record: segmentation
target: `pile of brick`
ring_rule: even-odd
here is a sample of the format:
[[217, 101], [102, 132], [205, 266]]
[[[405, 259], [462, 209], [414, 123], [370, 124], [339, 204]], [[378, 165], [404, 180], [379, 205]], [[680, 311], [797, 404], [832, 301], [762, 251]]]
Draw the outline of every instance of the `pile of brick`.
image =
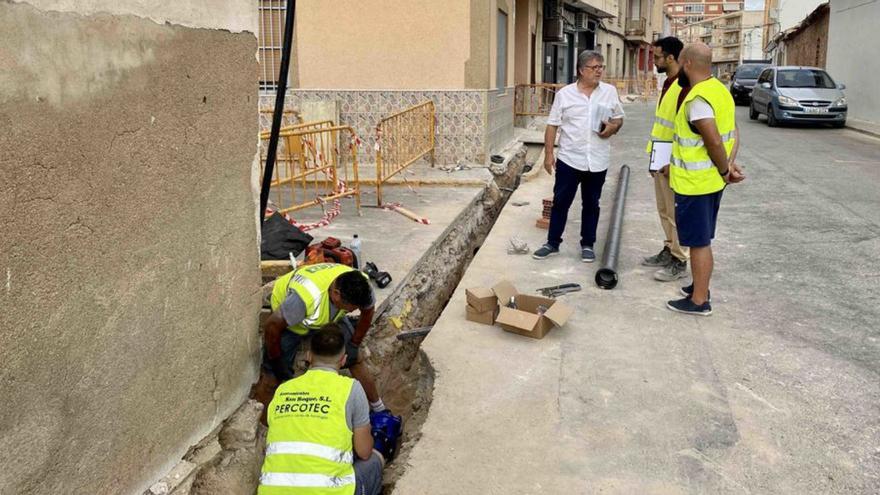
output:
[[543, 201], [543, 206], [542, 217], [536, 221], [536, 227], [544, 229], [549, 229], [549, 225], [551, 213], [553, 202], [552, 198], [544, 198]]

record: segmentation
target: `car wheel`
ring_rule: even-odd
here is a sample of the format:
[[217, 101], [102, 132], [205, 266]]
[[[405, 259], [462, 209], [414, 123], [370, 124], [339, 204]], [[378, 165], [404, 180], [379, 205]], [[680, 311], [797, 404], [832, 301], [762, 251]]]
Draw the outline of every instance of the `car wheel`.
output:
[[754, 107], [753, 103], [749, 105], [749, 118], [752, 120], [758, 120], [760, 114], [757, 111]]
[[845, 121], [840, 121], [842, 122], [836, 122], [832, 123], [832, 127], [837, 128], [844, 128], [846, 123]]
[[779, 127], [779, 122], [775, 115], [775, 111], [772, 105], [768, 105], [767, 118], [768, 118], [767, 123], [769, 127]]

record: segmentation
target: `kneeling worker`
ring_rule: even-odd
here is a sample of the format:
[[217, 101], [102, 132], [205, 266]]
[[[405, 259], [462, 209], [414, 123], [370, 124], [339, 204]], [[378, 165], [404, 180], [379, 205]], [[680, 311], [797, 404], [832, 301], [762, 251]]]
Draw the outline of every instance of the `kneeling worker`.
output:
[[[294, 359], [301, 343], [317, 330], [330, 323], [338, 323], [342, 329], [347, 359], [342, 367], [350, 370], [351, 374], [363, 387], [373, 411], [381, 411], [386, 409], [373, 378], [363, 362], [359, 352], [360, 345], [372, 323], [375, 300], [366, 275], [346, 265], [330, 263], [303, 266], [278, 278], [275, 283], [271, 299], [272, 314], [263, 323], [263, 333], [266, 352], [265, 361], [280, 383], [291, 379]], [[346, 314], [359, 309], [360, 314], [356, 329]]]
[[282, 383], [278, 388], [267, 412], [268, 424], [266, 456], [263, 464], [258, 495], [317, 494], [322, 493], [378, 495], [382, 487], [383, 456], [374, 449], [367, 399], [363, 389], [357, 381], [337, 373], [346, 360], [344, 333], [336, 324], [330, 324], [313, 334], [308, 355], [311, 367], [304, 375]]

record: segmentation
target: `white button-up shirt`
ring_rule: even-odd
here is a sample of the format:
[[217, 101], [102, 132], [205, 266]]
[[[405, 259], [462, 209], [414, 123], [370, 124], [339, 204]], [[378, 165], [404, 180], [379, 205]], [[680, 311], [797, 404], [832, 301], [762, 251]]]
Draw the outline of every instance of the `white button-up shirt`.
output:
[[558, 126], [561, 133], [557, 158], [573, 168], [581, 171], [600, 172], [609, 168], [611, 150], [610, 139], [603, 139], [593, 130], [598, 123], [595, 119], [604, 117], [604, 120], [622, 118], [624, 114], [616, 88], [609, 84], [601, 82], [589, 98], [583, 94], [574, 83], [565, 86], [557, 92], [546, 124]]

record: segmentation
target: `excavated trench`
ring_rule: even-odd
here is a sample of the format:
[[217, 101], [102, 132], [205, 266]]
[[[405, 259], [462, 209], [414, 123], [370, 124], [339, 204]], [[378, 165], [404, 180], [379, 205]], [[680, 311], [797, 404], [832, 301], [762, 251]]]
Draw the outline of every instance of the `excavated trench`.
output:
[[[427, 250], [398, 287], [378, 308], [373, 326], [365, 343], [369, 351], [367, 365], [377, 378], [384, 401], [391, 410], [404, 418], [405, 430], [398, 457], [386, 467], [384, 475], [385, 495], [390, 494], [406, 467], [409, 453], [418, 440], [431, 403], [434, 373], [428, 359], [420, 347], [425, 335], [403, 338], [398, 337], [418, 329], [426, 330], [437, 320], [454, 292], [466, 269], [491, 229], [511, 194], [518, 186], [527, 161], [525, 146], [510, 152], [505, 163], [491, 166], [493, 178]], [[217, 430], [215, 437], [207, 439], [192, 449], [183, 462], [199, 463], [198, 458], [204, 459], [191, 475], [192, 481], [186, 491], [173, 490], [170, 495], [213, 495], [217, 493], [252, 494], [256, 490], [265, 442], [265, 428], [258, 424], [259, 406], [253, 401], [249, 401]], [[204, 454], [213, 447], [213, 456]]]
[[367, 364], [378, 378], [384, 401], [391, 410], [404, 417], [405, 431], [399, 456], [384, 472], [385, 494], [391, 493], [396, 480], [402, 475], [411, 448], [418, 440], [430, 405], [434, 375], [428, 359], [420, 349], [424, 336], [399, 339], [398, 336], [413, 330], [429, 327], [437, 320], [450, 299], [469, 264], [487, 236], [511, 194], [519, 184], [519, 180], [525, 166], [526, 151], [521, 147], [503, 167], [493, 169], [494, 180], [488, 184], [456, 218], [444, 232], [424, 254], [395, 292], [380, 306], [368, 345], [372, 353]]

